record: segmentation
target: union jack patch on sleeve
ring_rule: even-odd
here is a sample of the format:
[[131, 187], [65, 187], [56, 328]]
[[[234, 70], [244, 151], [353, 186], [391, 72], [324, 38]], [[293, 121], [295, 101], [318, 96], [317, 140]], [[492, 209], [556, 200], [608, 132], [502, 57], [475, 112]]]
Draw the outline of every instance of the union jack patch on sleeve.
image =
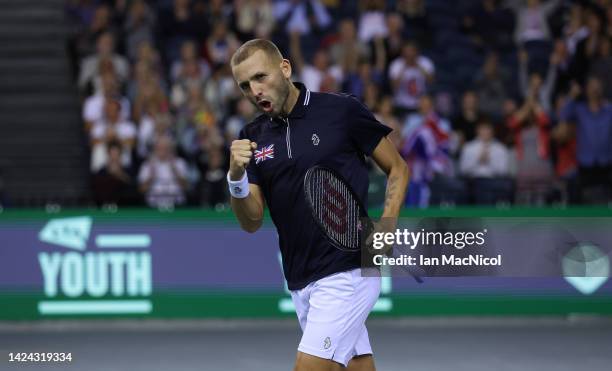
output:
[[257, 165], [258, 164], [267, 159], [273, 159], [274, 157], [274, 144], [272, 144], [262, 148], [261, 150], [255, 150], [254, 155], [255, 160]]

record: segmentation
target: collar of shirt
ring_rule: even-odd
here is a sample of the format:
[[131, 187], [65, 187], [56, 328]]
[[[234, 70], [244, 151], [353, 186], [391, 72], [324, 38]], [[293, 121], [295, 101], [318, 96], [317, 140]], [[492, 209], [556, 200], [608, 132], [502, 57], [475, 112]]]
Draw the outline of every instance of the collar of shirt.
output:
[[[297, 82], [292, 83], [300, 90], [300, 93], [297, 100], [295, 105], [292, 110], [289, 114], [287, 118], [300, 118], [304, 116], [306, 112], [306, 108], [308, 107], [310, 100], [311, 92], [307, 89], [303, 83]], [[276, 127], [280, 125], [284, 125], [286, 123], [280, 117], [274, 118], [271, 117], [270, 120], [272, 127]]]

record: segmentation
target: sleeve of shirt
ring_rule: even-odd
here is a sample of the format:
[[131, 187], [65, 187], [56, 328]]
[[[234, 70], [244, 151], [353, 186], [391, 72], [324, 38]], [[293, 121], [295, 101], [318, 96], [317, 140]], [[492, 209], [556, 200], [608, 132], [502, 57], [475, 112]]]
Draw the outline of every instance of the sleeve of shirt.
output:
[[390, 64], [388, 73], [391, 80], [394, 80], [398, 78], [400, 74], [402, 68], [401, 63], [402, 62], [396, 59]]
[[[253, 184], [260, 185], [259, 177], [257, 173], [257, 166], [256, 166], [254, 157], [253, 155], [249, 164], [246, 169], [247, 175], [249, 182], [249, 183]], [[240, 131], [239, 135], [239, 139], [248, 139], [252, 141], [254, 141], [250, 138], [249, 138], [246, 132], [246, 128], [244, 128]]]
[[347, 110], [348, 108], [347, 117], [348, 132], [354, 146], [365, 155], [370, 156], [382, 138], [386, 137], [393, 129], [379, 122], [365, 106], [352, 96], [348, 98]]

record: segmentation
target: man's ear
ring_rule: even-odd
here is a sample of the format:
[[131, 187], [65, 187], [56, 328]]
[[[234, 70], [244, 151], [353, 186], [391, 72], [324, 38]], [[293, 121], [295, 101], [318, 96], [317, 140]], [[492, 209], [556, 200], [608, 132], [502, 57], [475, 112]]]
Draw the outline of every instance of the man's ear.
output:
[[285, 78], [290, 78], [292, 73], [292, 69], [289, 60], [285, 59], [282, 59], [280, 66], [282, 72]]

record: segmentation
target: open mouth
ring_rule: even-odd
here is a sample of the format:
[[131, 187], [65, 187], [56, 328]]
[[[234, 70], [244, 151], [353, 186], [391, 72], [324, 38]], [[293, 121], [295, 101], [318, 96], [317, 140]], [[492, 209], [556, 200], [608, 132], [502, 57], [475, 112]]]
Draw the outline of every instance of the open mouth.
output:
[[270, 101], [266, 100], [262, 100], [258, 102], [258, 106], [265, 112], [270, 112], [272, 109], [272, 104]]

